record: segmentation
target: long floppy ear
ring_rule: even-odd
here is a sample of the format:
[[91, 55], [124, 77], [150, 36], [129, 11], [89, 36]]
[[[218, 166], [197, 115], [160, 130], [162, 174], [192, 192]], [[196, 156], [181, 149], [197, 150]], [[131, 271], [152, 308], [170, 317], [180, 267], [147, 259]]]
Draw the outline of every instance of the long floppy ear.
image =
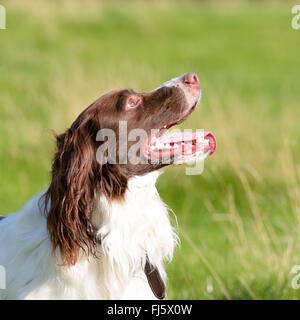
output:
[[53, 251], [59, 247], [63, 265], [74, 265], [78, 260], [82, 252], [86, 251], [96, 256], [96, 250], [94, 232], [91, 222], [91, 217], [94, 207], [95, 199], [100, 193], [104, 195], [109, 199], [122, 196], [126, 190], [127, 184], [127, 176], [122, 173], [120, 166], [106, 164], [101, 166], [96, 159], [97, 144], [96, 139], [97, 133], [100, 128], [100, 121], [98, 117], [97, 108], [92, 107], [85, 110], [65, 133], [57, 137], [57, 151], [55, 154], [52, 169], [52, 178], [51, 183], [43, 199], [44, 211], [47, 216], [47, 226]]
[[95, 192], [99, 189], [100, 177], [99, 165], [96, 161], [95, 154], [95, 147], [92, 134], [94, 124], [92, 120], [84, 119], [82, 114], [70, 128], [63, 134], [57, 137], [57, 143], [58, 149], [54, 157], [52, 168], [52, 181], [45, 195], [44, 202], [44, 206], [47, 217], [47, 226], [53, 250], [58, 247], [60, 249], [63, 265], [74, 265], [78, 259], [82, 250], [92, 252], [95, 256], [95, 249], [93, 232], [90, 220], [94, 202]]

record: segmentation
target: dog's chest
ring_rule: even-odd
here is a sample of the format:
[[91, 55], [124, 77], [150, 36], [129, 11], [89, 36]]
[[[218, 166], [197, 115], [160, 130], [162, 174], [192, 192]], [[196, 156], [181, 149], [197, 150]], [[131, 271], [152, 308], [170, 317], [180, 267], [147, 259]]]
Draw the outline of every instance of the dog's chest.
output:
[[105, 198], [101, 198], [98, 204], [97, 210], [93, 218], [93, 223], [98, 229], [97, 235], [102, 239], [102, 248], [105, 255], [109, 255], [113, 259], [120, 260], [120, 256], [124, 259], [132, 264], [139, 264], [141, 259], [147, 254], [152, 262], [157, 265], [161, 265], [164, 258], [171, 259], [176, 241], [176, 235], [169, 220], [168, 208], [160, 198], [156, 188], [155, 183], [159, 173], [155, 172], [145, 176], [135, 178], [129, 181], [128, 189], [125, 195], [124, 201], [113, 201], [109, 203]]

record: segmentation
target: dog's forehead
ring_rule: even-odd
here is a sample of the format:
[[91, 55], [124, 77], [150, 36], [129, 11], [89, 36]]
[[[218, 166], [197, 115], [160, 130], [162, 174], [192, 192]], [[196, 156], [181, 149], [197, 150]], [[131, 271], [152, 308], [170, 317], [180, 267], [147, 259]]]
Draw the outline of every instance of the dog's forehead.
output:
[[135, 92], [133, 89], [129, 89], [125, 88], [125, 89], [112, 90], [104, 94], [97, 99], [96, 102], [97, 105], [105, 105], [106, 107], [110, 106], [113, 107], [117, 104], [120, 99], [125, 98], [131, 94], [135, 94]]
[[119, 99], [119, 98], [122, 94], [124, 90], [124, 89], [122, 90], [112, 90], [104, 94], [98, 98], [97, 102], [106, 103], [113, 103]]
[[[131, 96], [137, 96], [142, 97], [142, 104], [147, 105], [155, 106], [159, 107], [164, 99], [168, 99], [171, 95], [175, 99], [181, 99], [184, 95], [183, 91], [179, 88], [175, 87], [162, 86], [158, 88], [150, 91], [146, 91], [138, 92], [131, 88], [120, 89], [114, 90], [109, 91], [101, 96], [95, 101], [94, 106], [99, 110], [108, 112], [109, 111], [114, 112], [123, 110], [123, 107], [127, 100]], [[172, 101], [169, 102], [172, 103]]]

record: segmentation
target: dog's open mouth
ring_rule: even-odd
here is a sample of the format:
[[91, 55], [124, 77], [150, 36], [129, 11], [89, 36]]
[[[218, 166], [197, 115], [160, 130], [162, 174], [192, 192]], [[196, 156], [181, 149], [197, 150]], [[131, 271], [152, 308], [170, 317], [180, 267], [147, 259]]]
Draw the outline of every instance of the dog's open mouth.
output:
[[148, 141], [146, 151], [147, 157], [156, 160], [170, 159], [179, 158], [184, 159], [192, 156], [211, 155], [216, 151], [216, 137], [210, 132], [201, 130], [196, 132], [185, 132], [167, 133], [168, 129], [182, 122], [194, 111], [196, 104], [183, 117], [173, 122], [169, 123], [158, 129], [148, 137]]

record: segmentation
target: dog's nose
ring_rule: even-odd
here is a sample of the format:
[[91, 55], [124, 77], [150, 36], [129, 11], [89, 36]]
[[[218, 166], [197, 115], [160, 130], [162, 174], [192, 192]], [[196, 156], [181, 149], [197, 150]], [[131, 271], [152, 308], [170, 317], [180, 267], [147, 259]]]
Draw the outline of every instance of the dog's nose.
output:
[[197, 77], [196, 73], [191, 72], [189, 73], [188, 73], [182, 76], [182, 79], [181, 79], [183, 83], [190, 85], [196, 85], [200, 86], [200, 82], [198, 76]]

